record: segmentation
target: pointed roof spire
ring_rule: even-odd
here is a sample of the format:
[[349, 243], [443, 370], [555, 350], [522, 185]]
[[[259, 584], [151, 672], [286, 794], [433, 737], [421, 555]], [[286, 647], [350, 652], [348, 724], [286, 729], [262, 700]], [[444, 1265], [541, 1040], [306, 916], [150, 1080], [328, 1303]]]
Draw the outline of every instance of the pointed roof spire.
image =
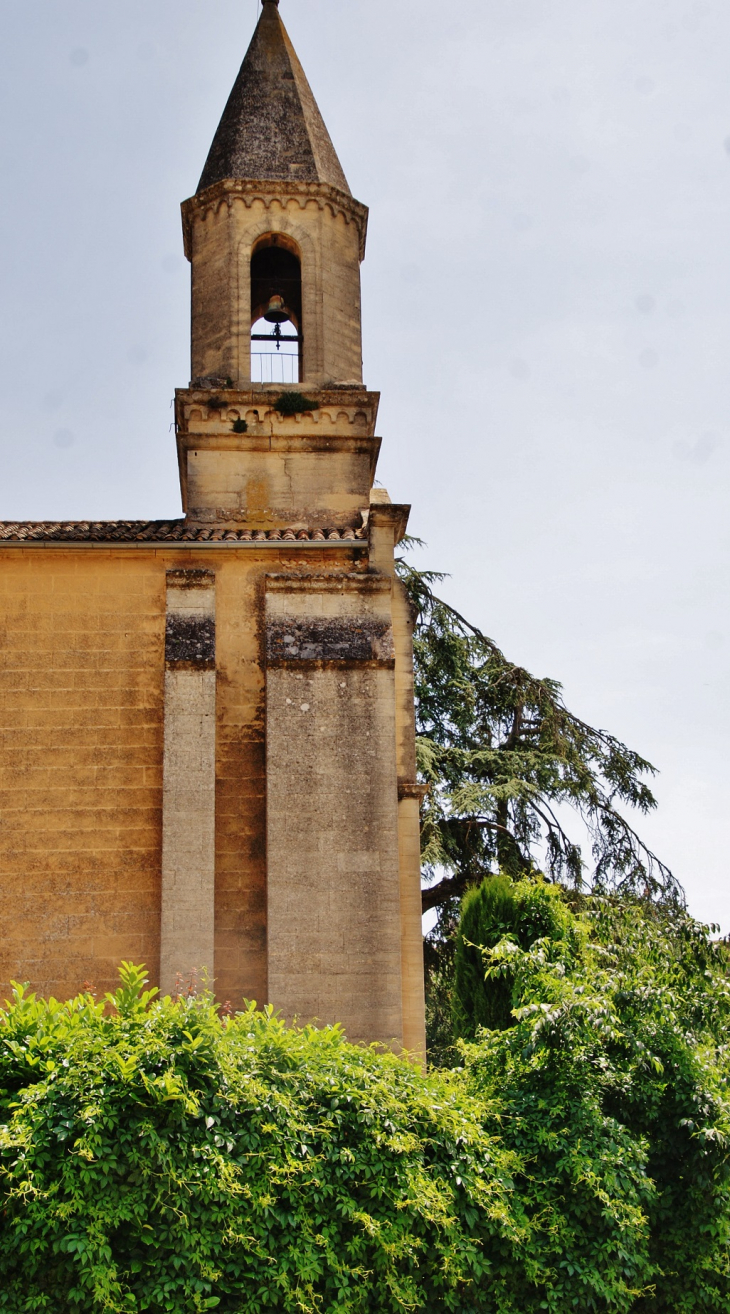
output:
[[279, 13], [279, 0], [264, 0], [262, 12], [249, 48], [219, 125], [198, 188], [198, 193], [224, 179], [297, 181], [326, 183], [350, 195], [346, 179], [312, 92]]

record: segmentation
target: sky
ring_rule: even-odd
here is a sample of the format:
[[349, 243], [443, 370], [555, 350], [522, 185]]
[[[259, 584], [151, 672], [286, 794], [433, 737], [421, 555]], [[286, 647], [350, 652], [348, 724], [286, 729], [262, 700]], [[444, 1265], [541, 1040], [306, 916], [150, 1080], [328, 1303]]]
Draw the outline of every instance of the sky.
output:
[[[411, 531], [426, 541], [418, 562], [449, 573], [441, 591], [519, 663], [563, 682], [566, 704], [586, 721], [611, 731], [656, 763], [658, 810], [640, 830], [683, 883], [694, 915], [730, 930], [727, 815], [730, 784], [729, 618], [730, 370], [730, 5], [720, 0], [360, 0], [281, 0], [281, 12], [315, 92], [354, 194], [372, 209], [363, 281], [366, 383], [382, 393], [380, 478], [395, 501], [412, 502]], [[181, 514], [170, 399], [189, 379], [189, 267], [183, 258], [179, 203], [194, 192], [212, 137], [257, 19], [258, 0], [4, 0], [0, 71], [0, 519], [154, 518]]]

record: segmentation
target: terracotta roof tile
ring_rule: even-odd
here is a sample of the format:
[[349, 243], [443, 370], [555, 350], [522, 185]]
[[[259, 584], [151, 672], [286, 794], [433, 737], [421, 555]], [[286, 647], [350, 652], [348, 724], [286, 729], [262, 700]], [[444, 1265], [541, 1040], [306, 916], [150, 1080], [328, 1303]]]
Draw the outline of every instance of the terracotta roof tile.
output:
[[35, 542], [222, 542], [256, 542], [261, 543], [342, 541], [349, 542], [362, 541], [364, 530], [347, 527], [343, 529], [303, 529], [293, 528], [268, 530], [232, 529], [188, 526], [184, 519], [167, 521], [39, 522], [18, 522], [0, 521], [0, 543]]

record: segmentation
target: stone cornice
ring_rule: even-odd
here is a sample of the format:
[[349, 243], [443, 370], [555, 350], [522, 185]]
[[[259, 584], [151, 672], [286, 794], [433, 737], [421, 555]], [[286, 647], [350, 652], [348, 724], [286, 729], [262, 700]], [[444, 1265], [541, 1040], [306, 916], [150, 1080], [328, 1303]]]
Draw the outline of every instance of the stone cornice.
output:
[[257, 200], [269, 208], [275, 203], [285, 206], [292, 199], [303, 209], [313, 200], [323, 209], [328, 208], [334, 216], [342, 214], [348, 223], [353, 222], [358, 228], [360, 243], [360, 259], [364, 260], [369, 212], [367, 207], [339, 189], [325, 183], [266, 180], [244, 180], [224, 179], [182, 203], [182, 212], [185, 254], [189, 261], [192, 257], [192, 226], [195, 215], [203, 217], [211, 210], [217, 211], [223, 205], [231, 206], [235, 200], [241, 200], [249, 209]]
[[[228, 449], [255, 450], [262, 446], [295, 444], [298, 449], [307, 439], [316, 445], [341, 440], [375, 443], [379, 450], [380, 440], [374, 439], [380, 396], [362, 389], [312, 389], [308, 391], [317, 405], [311, 410], [288, 416], [278, 413], [274, 404], [279, 394], [277, 390], [267, 391], [255, 388], [240, 390], [228, 388], [216, 390], [193, 388], [175, 391], [175, 419], [178, 438], [192, 434], [197, 442], [204, 437]], [[233, 432], [234, 422], [243, 420], [248, 425], [244, 434]]]
[[431, 787], [430, 785], [417, 782], [412, 782], [400, 781], [398, 787], [398, 796], [400, 801], [408, 799], [415, 800], [421, 803], [429, 794]]
[[393, 592], [391, 578], [381, 575], [360, 573], [316, 575], [287, 572], [273, 572], [265, 576], [265, 592], [300, 593], [307, 595], [317, 592], [344, 593], [342, 592], [369, 593], [389, 595]]
[[378, 503], [371, 503], [369, 508], [368, 527], [371, 534], [373, 528], [383, 527], [392, 528], [394, 547], [402, 540], [406, 533], [411, 510], [411, 506], [406, 504]]

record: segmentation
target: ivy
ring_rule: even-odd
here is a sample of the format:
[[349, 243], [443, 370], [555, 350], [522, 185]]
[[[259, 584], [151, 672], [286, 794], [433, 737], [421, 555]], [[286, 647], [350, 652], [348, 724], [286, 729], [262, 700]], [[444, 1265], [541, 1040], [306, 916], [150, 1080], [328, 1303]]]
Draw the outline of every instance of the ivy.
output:
[[[465, 954], [481, 957], [484, 980], [501, 1002], [507, 992], [512, 1016], [496, 1030], [480, 1030], [465, 975], [457, 970], [453, 996], [454, 1020], [477, 1037], [474, 1043], [460, 1042], [472, 1094], [496, 1101], [494, 1121], [485, 1126], [502, 1129], [502, 1144], [521, 1158], [514, 1187], [532, 1224], [531, 1257], [542, 1295], [524, 1299], [523, 1310], [630, 1310], [636, 1314], [726, 1314], [730, 1307], [730, 1106], [728, 1102], [730, 997], [725, 946], [713, 944], [710, 931], [679, 910], [615, 896], [589, 897], [571, 913], [563, 893], [539, 880], [522, 880], [511, 888], [468, 897], [457, 945], [457, 969]], [[463, 942], [466, 928], [481, 939], [482, 947]], [[618, 1264], [608, 1262], [611, 1247]]]

